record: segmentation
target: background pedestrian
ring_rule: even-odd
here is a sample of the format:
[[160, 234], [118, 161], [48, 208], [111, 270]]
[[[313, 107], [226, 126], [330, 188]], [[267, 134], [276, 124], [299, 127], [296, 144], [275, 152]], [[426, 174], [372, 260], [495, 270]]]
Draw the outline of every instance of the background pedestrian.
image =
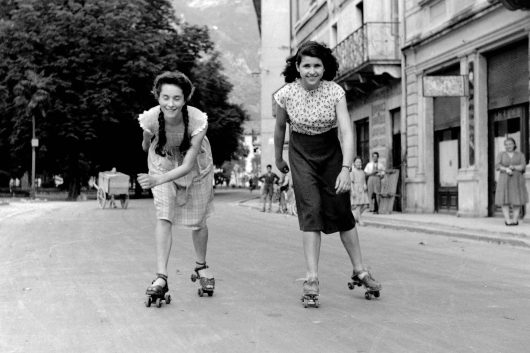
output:
[[379, 205], [381, 188], [381, 179], [384, 175], [385, 166], [379, 161], [379, 152], [372, 152], [372, 161], [366, 164], [364, 171], [368, 178], [367, 183], [367, 190], [369, 198], [370, 206], [370, 211], [377, 214]]
[[[258, 179], [263, 183], [261, 191], [262, 202], [263, 204], [261, 211], [264, 212], [266, 211], [271, 212], [272, 208], [272, 204], [274, 192], [274, 185], [278, 182], [279, 178], [276, 174], [272, 172], [272, 165], [266, 165], [267, 172], [260, 176]], [[265, 207], [268, 200], [268, 208]]]
[[369, 200], [367, 190], [366, 176], [362, 168], [362, 160], [360, 156], [356, 156], [353, 163], [354, 167], [351, 173], [352, 188], [350, 193], [351, 197], [351, 201], [352, 211], [357, 224], [364, 225], [364, 224], [361, 220], [361, 216], [364, 211], [369, 208]]
[[[526, 160], [524, 154], [516, 150], [517, 147], [514, 139], [509, 137], [504, 141], [505, 151], [500, 153], [497, 158], [496, 170], [500, 171], [495, 193], [495, 204], [501, 206], [505, 221], [505, 226], [511, 226], [518, 225], [520, 215], [521, 207], [525, 205], [528, 201], [528, 195], [523, 174], [526, 167]], [[512, 209], [514, 218], [510, 218], [510, 206]]]

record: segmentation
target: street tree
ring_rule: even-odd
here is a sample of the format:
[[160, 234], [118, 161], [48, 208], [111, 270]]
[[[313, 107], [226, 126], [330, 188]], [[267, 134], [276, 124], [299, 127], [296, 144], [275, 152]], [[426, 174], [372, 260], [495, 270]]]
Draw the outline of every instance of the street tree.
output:
[[[83, 181], [100, 171], [114, 167], [128, 174], [135, 174], [146, 169], [145, 157], [140, 144], [141, 135], [136, 120], [137, 114], [157, 104], [150, 92], [154, 77], [162, 71], [179, 69], [197, 81], [197, 106], [207, 112], [211, 121], [209, 129], [216, 164], [239, 154], [237, 142], [241, 135], [241, 124], [246, 118], [245, 112], [238, 106], [228, 103], [228, 96], [231, 86], [221, 72], [221, 68], [206, 28], [187, 24], [176, 18], [170, 2], [166, 0], [0, 0], [0, 132], [1, 142], [6, 137], [10, 144], [0, 142], [0, 157], [9, 171], [15, 171], [20, 164], [27, 171], [30, 161], [31, 117], [35, 118], [36, 134], [40, 141], [38, 156], [39, 171], [48, 175], [61, 174], [68, 186], [70, 198], [76, 198]], [[47, 94], [46, 104], [39, 104], [32, 117], [27, 110], [30, 100], [26, 95], [37, 87]], [[35, 83], [31, 90], [26, 88], [28, 80]], [[207, 83], [203, 93], [201, 83]]]

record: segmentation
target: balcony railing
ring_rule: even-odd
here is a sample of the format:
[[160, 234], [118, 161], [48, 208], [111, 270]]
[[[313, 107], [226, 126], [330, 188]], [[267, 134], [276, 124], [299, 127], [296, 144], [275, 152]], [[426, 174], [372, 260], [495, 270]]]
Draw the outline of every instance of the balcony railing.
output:
[[347, 74], [354, 72], [366, 64], [387, 64], [400, 63], [399, 48], [398, 23], [394, 22], [373, 22], [367, 23], [350, 35], [333, 49], [333, 54], [336, 56], [339, 63], [339, 71], [337, 77], [340, 78]]

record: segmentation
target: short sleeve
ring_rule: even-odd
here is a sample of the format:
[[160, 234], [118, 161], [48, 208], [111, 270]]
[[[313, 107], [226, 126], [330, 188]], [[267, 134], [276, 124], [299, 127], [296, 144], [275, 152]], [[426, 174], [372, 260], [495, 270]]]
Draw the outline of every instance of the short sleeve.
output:
[[335, 105], [339, 102], [341, 98], [345, 96], [345, 92], [343, 88], [341, 86], [334, 82], [331, 82], [330, 91], [330, 95]]
[[190, 136], [193, 137], [201, 132], [206, 130], [208, 125], [207, 114], [196, 108], [188, 105], [189, 123], [189, 131], [191, 131]]
[[160, 111], [160, 106], [156, 106], [146, 111], [139, 115], [138, 119], [140, 127], [145, 131], [149, 132], [154, 135], [158, 129], [158, 118]]
[[273, 96], [276, 102], [281, 108], [285, 109], [287, 96], [288, 85], [285, 85], [277, 91]]

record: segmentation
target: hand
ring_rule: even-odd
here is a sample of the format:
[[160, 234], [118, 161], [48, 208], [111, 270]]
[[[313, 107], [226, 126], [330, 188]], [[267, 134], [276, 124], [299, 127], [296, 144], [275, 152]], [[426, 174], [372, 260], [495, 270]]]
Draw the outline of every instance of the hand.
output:
[[143, 173], [139, 173], [138, 176], [137, 180], [141, 187], [145, 190], [145, 189], [149, 189], [159, 184], [159, 181], [157, 176], [155, 176]]
[[289, 168], [287, 162], [286, 164], [285, 160], [281, 159], [276, 161], [276, 166], [278, 169], [279, 170], [285, 173], [289, 172]]
[[344, 168], [342, 168], [342, 169], [336, 180], [335, 189], [337, 194], [344, 193], [350, 191], [351, 187], [351, 182], [350, 175], [348, 170]]

